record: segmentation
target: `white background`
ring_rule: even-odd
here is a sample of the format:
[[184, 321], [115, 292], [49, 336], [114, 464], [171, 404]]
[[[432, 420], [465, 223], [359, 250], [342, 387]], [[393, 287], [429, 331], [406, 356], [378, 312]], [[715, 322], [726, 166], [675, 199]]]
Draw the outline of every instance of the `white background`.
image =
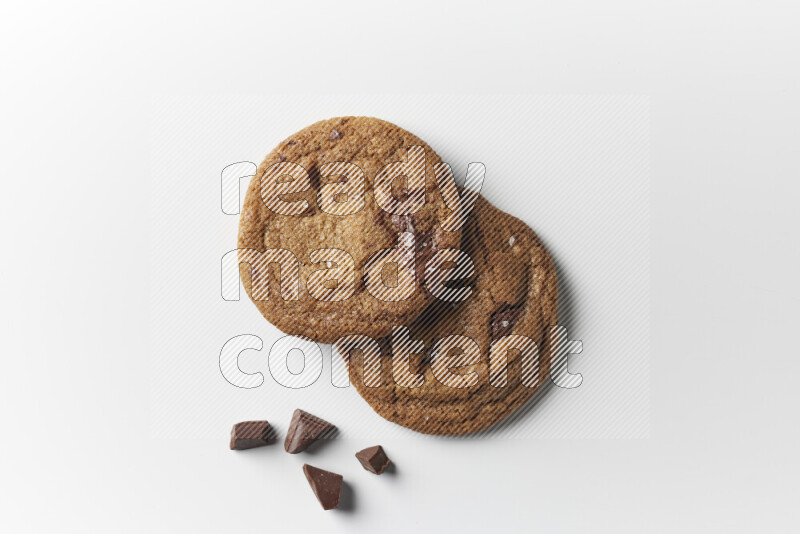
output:
[[[796, 531], [798, 395], [792, 380], [800, 370], [791, 341], [798, 317], [797, 176], [797, 4], [790, 2], [614, 2], [462, 3], [453, 8], [409, 1], [381, 11], [376, 3], [266, 4], [107, 4], [5, 3], [0, 14], [0, 51], [3, 61], [1, 140], [6, 171], [3, 192], [2, 336], [5, 368], [0, 377], [2, 440], [0, 459], [0, 527], [13, 532], [188, 531], [322, 529], [329, 531], [536, 531], [551, 532]], [[399, 462], [395, 477], [377, 478], [349, 467], [341, 470], [353, 483], [354, 507], [346, 513], [318, 511], [298, 470], [302, 460], [274, 448], [222, 456], [219, 440], [159, 439], [152, 433], [150, 338], [150, 112], [157, 95], [273, 93], [418, 93], [637, 94], [650, 96], [651, 228], [651, 407], [648, 439], [432, 440], [425, 453], [406, 457], [401, 447], [386, 448]], [[320, 449], [313, 460], [330, 465], [350, 465], [353, 448], [373, 444], [341, 438]]]

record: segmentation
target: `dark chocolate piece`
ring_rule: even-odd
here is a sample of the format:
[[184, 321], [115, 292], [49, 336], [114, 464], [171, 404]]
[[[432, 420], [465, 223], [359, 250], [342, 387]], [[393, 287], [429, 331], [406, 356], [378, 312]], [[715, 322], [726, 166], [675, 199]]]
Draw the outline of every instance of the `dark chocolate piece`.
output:
[[415, 228], [414, 221], [410, 215], [403, 215], [393, 214], [389, 217], [394, 227], [400, 232], [409, 232], [415, 235], [416, 231]]
[[366, 470], [378, 475], [382, 474], [391, 463], [391, 461], [386, 455], [381, 445], [370, 447], [356, 453], [355, 456]]
[[321, 437], [328, 434], [334, 430], [335, 426], [324, 420], [297, 408], [293, 415], [285, 441], [285, 450], [289, 453], [293, 454], [301, 452], [307, 449], [309, 445]]
[[343, 481], [343, 477], [338, 474], [317, 468], [307, 464], [303, 464], [303, 471], [311, 487], [324, 510], [336, 509], [339, 505], [340, 497]]
[[313, 204], [309, 203], [309, 204], [305, 211], [299, 214], [300, 217], [309, 217], [315, 215], [317, 212], [315, 207]]
[[233, 427], [231, 433], [230, 448], [233, 450], [243, 450], [263, 446], [269, 443], [272, 432], [270, 424], [266, 421], [246, 421], [237, 423]]
[[422, 233], [416, 237], [417, 240], [415, 254], [416, 252], [416, 267], [415, 272], [417, 279], [421, 284], [425, 279], [425, 272], [428, 262], [438, 249], [438, 245], [440, 241], [440, 229], [436, 229]]
[[518, 305], [512, 305], [505, 303], [491, 315], [490, 322], [490, 327], [491, 337], [493, 341], [511, 333], [514, 325], [521, 315], [522, 310], [522, 306]]
[[311, 186], [314, 190], [319, 191], [321, 184], [321, 176], [319, 168], [316, 166], [312, 166], [308, 171], [309, 178]]

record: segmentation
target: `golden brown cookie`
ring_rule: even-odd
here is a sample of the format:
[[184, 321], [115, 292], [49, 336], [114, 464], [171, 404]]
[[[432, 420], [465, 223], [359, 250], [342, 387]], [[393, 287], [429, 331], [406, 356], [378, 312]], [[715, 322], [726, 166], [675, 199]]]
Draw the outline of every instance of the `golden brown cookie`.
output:
[[[433, 167], [441, 161], [438, 155], [418, 137], [390, 123], [369, 117], [343, 117], [320, 121], [290, 136], [264, 158], [249, 186], [240, 219], [238, 242], [241, 280], [263, 317], [286, 333], [329, 344], [345, 334], [357, 333], [375, 337], [386, 336], [394, 325], [407, 323], [417, 316], [432, 299], [424, 288], [422, 276], [426, 262], [437, 250], [460, 246], [461, 230], [443, 231], [441, 224], [452, 212], [445, 204], [437, 186]], [[397, 248], [407, 269], [388, 268], [370, 273], [370, 269], [383, 265], [379, 250]]]
[[337, 352], [348, 359], [351, 383], [376, 412], [388, 420], [417, 431], [432, 434], [454, 435], [480, 431], [504, 419], [520, 407], [549, 379], [550, 363], [547, 333], [557, 320], [557, 279], [553, 260], [535, 233], [522, 221], [494, 207], [479, 196], [473, 212], [464, 228], [462, 248], [474, 261], [475, 277], [466, 283], [472, 294], [463, 302], [453, 303], [437, 300], [416, 319], [408, 324], [409, 338], [424, 342], [424, 349], [406, 341], [407, 353], [399, 360], [404, 338], [393, 336], [380, 341], [380, 358], [374, 350], [371, 361], [363, 343], [337, 343]]

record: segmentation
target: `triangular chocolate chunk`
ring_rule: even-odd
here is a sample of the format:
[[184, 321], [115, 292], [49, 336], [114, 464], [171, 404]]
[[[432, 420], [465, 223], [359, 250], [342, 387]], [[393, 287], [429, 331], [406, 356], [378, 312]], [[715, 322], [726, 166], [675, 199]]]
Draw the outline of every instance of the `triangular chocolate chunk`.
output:
[[290, 425], [285, 441], [285, 450], [289, 453], [293, 454], [301, 452], [307, 449], [310, 444], [321, 437], [328, 434], [334, 430], [335, 426], [324, 420], [297, 408], [294, 413]]
[[341, 475], [317, 468], [304, 463], [303, 470], [305, 475], [311, 487], [324, 510], [336, 509], [339, 505], [340, 497], [343, 481], [343, 477]]
[[390, 459], [386, 455], [380, 444], [379, 446], [370, 447], [356, 453], [355, 456], [366, 470], [378, 475], [382, 474], [391, 463]]
[[272, 435], [272, 429], [270, 425], [267, 421], [247, 421], [236, 423], [233, 427], [231, 433], [230, 448], [233, 450], [243, 450], [263, 446], [268, 444]]

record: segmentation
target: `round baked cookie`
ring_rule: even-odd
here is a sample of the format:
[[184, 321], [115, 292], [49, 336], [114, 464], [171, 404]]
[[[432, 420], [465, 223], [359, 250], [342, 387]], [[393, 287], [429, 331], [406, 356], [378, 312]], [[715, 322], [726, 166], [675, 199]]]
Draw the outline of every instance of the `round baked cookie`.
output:
[[[438, 189], [433, 167], [442, 160], [424, 141], [394, 124], [371, 117], [341, 117], [318, 122], [290, 136], [267, 155], [251, 181], [241, 213], [238, 240], [240, 272], [245, 289], [263, 316], [285, 333], [329, 344], [344, 335], [357, 333], [374, 337], [386, 336], [394, 326], [414, 320], [432, 299], [424, 287], [422, 276], [426, 262], [437, 250], [460, 246], [461, 230], [444, 231], [441, 224], [451, 213]], [[407, 273], [415, 273], [417, 279], [407, 276], [404, 294], [387, 298], [373, 296], [365, 278], [379, 251], [405, 245]], [[395, 172], [397, 179], [387, 181], [386, 164], [415, 164], [418, 185], [424, 168], [424, 186], [415, 187], [402, 171]], [[383, 209], [390, 202], [406, 202], [411, 197], [420, 204], [397, 215]], [[387, 286], [400, 285], [400, 269], [380, 271]], [[253, 252], [284, 250], [290, 252], [271, 256], [269, 260], [255, 260]], [[400, 236], [407, 231], [414, 236], [414, 246]], [[377, 176], [392, 187], [376, 188]], [[331, 249], [345, 251], [353, 261], [342, 255]], [[342, 274], [349, 264], [351, 276]], [[259, 293], [254, 299], [253, 280]], [[295, 260], [300, 269], [290, 267]], [[390, 209], [396, 213], [398, 203]]]
[[[379, 340], [380, 356], [373, 350], [370, 362], [362, 341], [336, 344], [337, 352], [348, 360], [350, 382], [378, 414], [390, 421], [423, 433], [449, 435], [477, 432], [498, 423], [523, 405], [549, 379], [550, 367], [548, 331], [557, 322], [557, 279], [553, 260], [533, 230], [520, 220], [492, 206], [480, 196], [463, 230], [462, 248], [473, 260], [476, 275], [467, 282], [473, 293], [465, 300], [455, 304], [438, 299], [417, 318], [408, 324], [408, 339], [424, 342], [424, 351], [420, 345], [407, 352], [402, 364], [394, 361], [392, 350], [404, 343], [399, 337], [393, 346], [389, 337]], [[492, 342], [497, 344], [496, 357], [489, 358]], [[536, 343], [538, 366], [530, 344], [526, 339]], [[452, 336], [463, 336], [458, 344]]]

